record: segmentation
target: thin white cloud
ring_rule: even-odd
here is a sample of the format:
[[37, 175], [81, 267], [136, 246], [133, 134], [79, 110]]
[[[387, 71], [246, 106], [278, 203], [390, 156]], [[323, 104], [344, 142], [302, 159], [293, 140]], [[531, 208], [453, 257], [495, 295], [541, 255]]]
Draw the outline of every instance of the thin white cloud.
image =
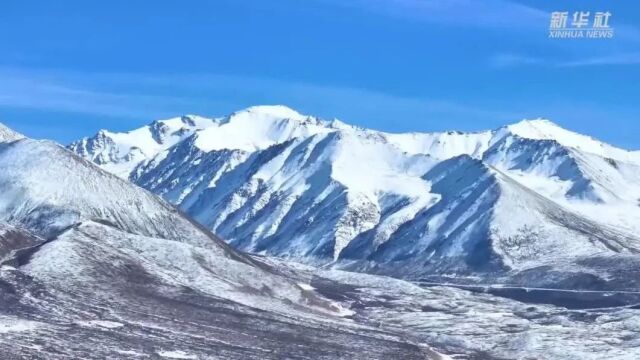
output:
[[184, 98], [165, 96], [137, 94], [117, 93], [92, 89], [59, 79], [52, 78], [43, 72], [27, 72], [14, 69], [0, 69], [0, 106], [8, 107], [45, 110], [116, 117], [127, 117], [160, 116], [167, 113], [172, 107], [190, 104], [189, 100]]
[[392, 129], [400, 118], [406, 119], [403, 126], [420, 121], [427, 122], [444, 119], [456, 119], [469, 129], [479, 120], [491, 121], [496, 124], [518, 118], [516, 114], [445, 99], [407, 97], [350, 87], [321, 85], [264, 78], [206, 74], [175, 75], [82, 73], [59, 71], [12, 69], [0, 69], [0, 107], [22, 108], [128, 118], [135, 118], [152, 120], [161, 117], [192, 113], [213, 116], [218, 116], [250, 105], [279, 103], [291, 106], [305, 112], [329, 118], [340, 117], [349, 122], [374, 123], [374, 127]]
[[539, 65], [544, 63], [545, 61], [540, 58], [523, 55], [515, 54], [504, 53], [502, 54], [497, 54], [489, 58], [488, 62], [491, 67], [497, 68], [514, 67], [518, 66], [535, 65]]
[[603, 56], [586, 58], [578, 60], [559, 63], [558, 66], [566, 67], [587, 66], [610, 65], [629, 65], [640, 64], [640, 52], [634, 52], [632, 53], [620, 53]]
[[593, 56], [570, 60], [563, 60], [515, 54], [497, 54], [488, 59], [488, 63], [491, 67], [498, 68], [504, 68], [524, 66], [540, 66], [563, 67], [599, 66], [606, 65], [612, 66], [619, 65], [633, 65], [640, 64], [640, 52], [631, 52], [629, 53], [619, 53], [602, 56]]

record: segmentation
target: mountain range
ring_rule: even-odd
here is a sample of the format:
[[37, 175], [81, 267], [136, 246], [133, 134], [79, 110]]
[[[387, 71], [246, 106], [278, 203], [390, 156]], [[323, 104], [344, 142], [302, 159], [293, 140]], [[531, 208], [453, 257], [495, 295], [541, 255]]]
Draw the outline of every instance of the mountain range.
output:
[[0, 282], [0, 359], [129, 358], [147, 357], [173, 359], [220, 358], [255, 359], [276, 358], [383, 358], [397, 354], [410, 359], [441, 358], [429, 346], [415, 342], [399, 332], [375, 328], [365, 322], [352, 320], [354, 312], [341, 303], [324, 296], [286, 267], [279, 267], [237, 251], [161, 198], [104, 170], [51, 141], [29, 139], [0, 124]]
[[640, 242], [640, 152], [621, 149], [562, 128], [546, 119], [525, 120], [493, 130], [478, 132], [386, 133], [301, 114], [284, 106], [255, 106], [216, 119], [190, 115], [160, 121], [126, 132], [99, 131], [95, 136], [84, 138], [69, 145], [69, 149], [87, 160], [164, 198], [237, 249], [254, 254], [274, 256], [320, 266], [388, 275], [413, 280], [425, 280], [504, 283], [521, 285], [599, 289], [635, 287], [638, 267], [636, 257]]
[[[638, 358], [638, 268], [633, 231], [633, 194], [635, 153], [600, 145], [601, 153], [583, 148], [593, 140], [576, 135], [581, 143], [571, 147], [565, 140], [531, 139], [514, 133], [532, 126], [564, 131], [546, 121], [525, 122], [485, 133], [387, 134], [301, 115], [282, 107], [255, 107], [217, 120], [191, 116], [157, 122], [129, 133], [113, 134], [106, 131], [74, 144], [74, 152], [51, 141], [30, 139], [0, 124], [0, 359], [44, 358], [265, 359], [494, 359], [517, 358], [563, 359]], [[220, 219], [219, 229], [266, 236], [220, 238], [209, 230]], [[389, 274], [410, 281], [362, 272]], [[336, 253], [336, 235], [344, 241]], [[221, 218], [207, 216], [227, 209]], [[218, 129], [235, 124], [216, 136]], [[537, 149], [537, 155], [522, 156]]]

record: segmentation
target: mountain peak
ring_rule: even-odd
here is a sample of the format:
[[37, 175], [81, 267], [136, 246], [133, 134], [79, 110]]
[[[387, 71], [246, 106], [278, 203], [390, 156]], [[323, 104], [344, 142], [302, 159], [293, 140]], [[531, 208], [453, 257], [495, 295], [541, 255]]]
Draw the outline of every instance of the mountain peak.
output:
[[298, 112], [284, 105], [258, 105], [256, 106], [252, 106], [240, 111], [235, 112], [230, 116], [235, 116], [246, 113], [265, 116], [280, 118], [298, 119], [307, 117]]
[[266, 148], [272, 145], [281, 143], [299, 137], [306, 137], [321, 133], [336, 131], [338, 123], [329, 123], [312, 116], [303, 115], [292, 109], [281, 105], [264, 105], [250, 107], [233, 113], [226, 117], [215, 126], [210, 127], [196, 133], [195, 145], [201, 150], [206, 152], [225, 149], [234, 150], [253, 151]]
[[521, 121], [504, 127], [511, 133], [525, 138], [536, 139], [553, 139], [566, 133], [573, 133], [564, 129], [550, 120], [541, 118], [535, 119], [524, 119]]
[[10, 142], [18, 140], [25, 138], [25, 136], [4, 125], [3, 123], [0, 123], [0, 142]]
[[586, 135], [568, 130], [548, 120], [539, 118], [532, 120], [523, 120], [517, 123], [505, 126], [497, 131], [497, 134], [509, 135], [514, 135], [522, 138], [534, 140], [552, 140], [563, 146], [568, 147], [603, 156], [626, 160], [632, 159], [635, 161], [639, 158], [632, 152], [617, 148]]

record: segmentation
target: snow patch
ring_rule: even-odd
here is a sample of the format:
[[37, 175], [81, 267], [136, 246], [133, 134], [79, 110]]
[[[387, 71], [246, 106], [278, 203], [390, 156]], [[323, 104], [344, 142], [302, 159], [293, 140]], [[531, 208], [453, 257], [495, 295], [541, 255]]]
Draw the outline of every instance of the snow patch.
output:
[[169, 351], [158, 351], [157, 354], [162, 357], [172, 359], [197, 359], [197, 355], [192, 355], [186, 352], [179, 350], [173, 350]]
[[38, 322], [22, 319], [15, 317], [0, 315], [0, 334], [3, 334], [15, 332], [23, 332], [28, 331], [35, 330], [43, 326], [43, 324]]
[[113, 321], [101, 320], [89, 320], [87, 321], [77, 321], [76, 323], [82, 326], [99, 327], [111, 329], [114, 329], [119, 328], [124, 326], [124, 324], [117, 322]]

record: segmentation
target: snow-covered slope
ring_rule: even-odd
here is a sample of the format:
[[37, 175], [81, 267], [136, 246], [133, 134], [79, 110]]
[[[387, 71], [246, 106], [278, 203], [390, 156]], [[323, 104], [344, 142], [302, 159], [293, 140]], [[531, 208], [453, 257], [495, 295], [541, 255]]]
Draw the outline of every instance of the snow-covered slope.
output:
[[309, 117], [281, 106], [261, 106], [240, 111], [190, 135], [135, 167], [130, 176], [130, 180], [166, 198], [236, 247], [244, 250], [367, 271], [384, 271], [408, 277], [437, 273], [520, 272], [543, 266], [559, 267], [576, 263], [588, 257], [635, 253], [640, 246], [636, 235], [640, 229], [640, 153], [623, 150], [564, 129], [545, 119], [527, 120], [491, 131], [471, 133], [458, 132], [389, 134]]
[[554, 140], [564, 146], [574, 148], [578, 150], [597, 155], [625, 161], [632, 161], [636, 162], [640, 161], [640, 151], [629, 151], [620, 149], [587, 136], [567, 130], [548, 120], [544, 119], [537, 119], [533, 120], [525, 120], [505, 127], [498, 132], [503, 133], [507, 133], [524, 138], [535, 140]]
[[46, 282], [52, 281], [77, 284], [96, 280], [101, 269], [111, 276], [113, 271], [104, 269], [104, 263], [110, 263], [114, 269], [123, 264], [136, 264], [145, 268], [144, 272], [164, 281], [168, 279], [201, 291], [247, 305], [285, 313], [293, 311], [288, 304], [296, 304], [307, 311], [339, 315], [341, 309], [332, 309], [329, 303], [320, 299], [314, 304], [313, 294], [308, 294], [296, 284], [270, 271], [248, 257], [233, 250], [224, 242], [201, 227], [155, 195], [103, 170], [53, 142], [26, 139], [0, 144], [0, 237], [3, 241], [0, 251], [0, 256], [16, 250], [16, 261], [29, 273]]
[[494, 136], [493, 132], [489, 131], [473, 133], [466, 133], [455, 131], [440, 133], [412, 133], [384, 134], [384, 137], [391, 143], [400, 149], [411, 154], [428, 154], [436, 158], [445, 159], [465, 154], [475, 157], [481, 157], [483, 153], [490, 145]]
[[593, 220], [605, 223], [635, 233], [640, 232], [640, 153], [616, 148], [584, 136], [567, 131], [545, 120], [535, 120], [530, 122], [523, 122], [497, 130], [494, 144], [483, 153], [483, 162], [506, 173], [515, 180], [563, 206], [571, 209]]
[[112, 224], [125, 231], [148, 236], [156, 236], [173, 239], [188, 239], [195, 243], [208, 246], [213, 243], [207, 234], [194, 228], [189, 220], [179, 215], [173, 207], [152, 194], [100, 169], [93, 164], [76, 156], [59, 145], [52, 142], [28, 139], [24, 139], [10, 143], [0, 144], [0, 220], [21, 224], [43, 237], [50, 237], [68, 227], [87, 220], [98, 220]]
[[0, 123], [0, 143], [5, 142], [10, 142], [18, 140], [23, 138], [25, 137], [21, 134], [5, 126], [4, 124]]
[[322, 121], [316, 118], [302, 115], [295, 111], [283, 106], [256, 106], [232, 114], [220, 121], [218, 125], [197, 133], [195, 137], [194, 145], [206, 152], [224, 149], [250, 151], [265, 149], [275, 144], [281, 143], [290, 139], [300, 137], [307, 137], [319, 133], [329, 132], [335, 130], [335, 124]]

